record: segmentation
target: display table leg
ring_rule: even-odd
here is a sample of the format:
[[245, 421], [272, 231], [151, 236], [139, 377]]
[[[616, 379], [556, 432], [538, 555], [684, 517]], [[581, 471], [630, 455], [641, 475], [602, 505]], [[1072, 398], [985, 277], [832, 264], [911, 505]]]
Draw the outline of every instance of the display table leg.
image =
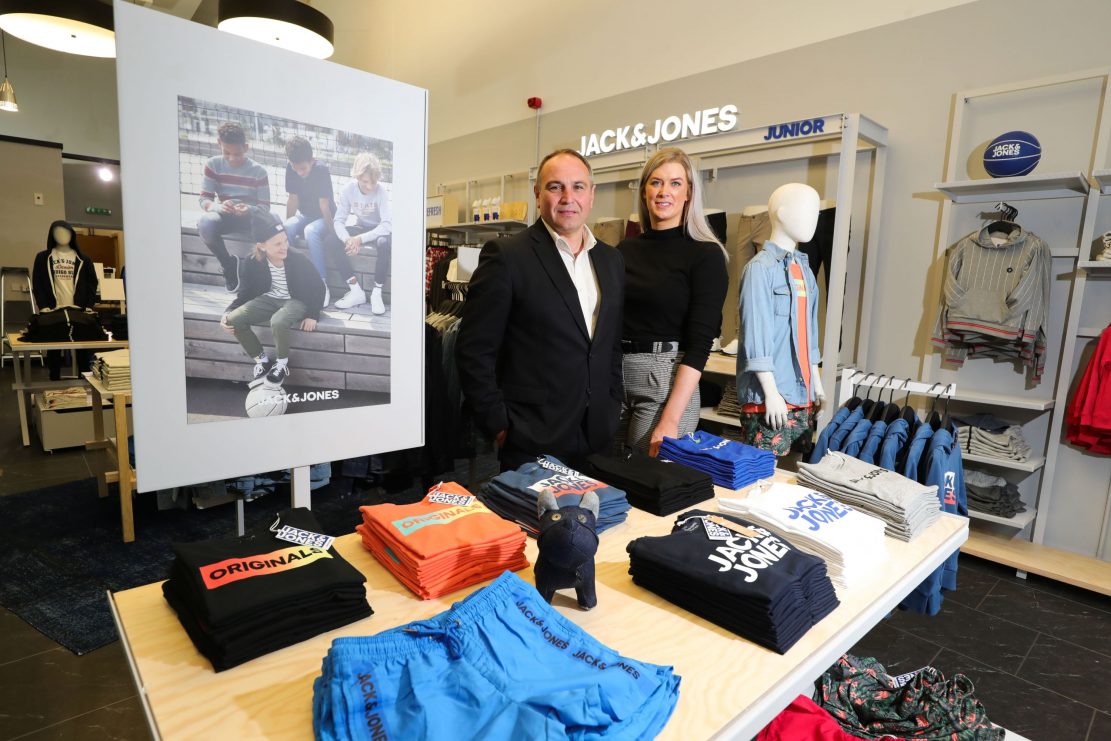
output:
[[132, 488], [133, 474], [131, 469], [128, 442], [129, 431], [127, 421], [127, 409], [130, 398], [128, 394], [122, 394], [116, 393], [113, 399], [113, 405], [116, 435], [116, 457], [119, 468], [119, 487], [122, 529], [124, 542], [131, 542], [135, 540], [132, 503]]
[[291, 476], [291, 507], [300, 507], [311, 508], [311, 494], [310, 485], [309, 466], [294, 467], [290, 470]]
[[31, 369], [30, 353], [25, 352], [19, 353], [13, 349], [14, 382], [13, 386], [16, 390], [19, 417], [23, 446], [27, 448], [30, 444], [27, 410], [27, 393], [24, 389], [24, 385], [30, 379]]
[[[94, 432], [93, 441], [99, 446], [104, 446], [105, 440], [103, 410], [103, 405], [102, 398], [98, 390], [90, 385], [91, 391]], [[102, 472], [97, 475], [98, 496], [104, 498], [108, 496], [107, 480], [104, 473]]]

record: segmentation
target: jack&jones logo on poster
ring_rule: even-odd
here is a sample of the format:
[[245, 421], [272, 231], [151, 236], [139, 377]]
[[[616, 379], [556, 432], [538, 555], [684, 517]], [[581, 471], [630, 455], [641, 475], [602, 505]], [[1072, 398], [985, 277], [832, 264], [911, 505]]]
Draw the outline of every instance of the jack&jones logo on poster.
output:
[[339, 390], [328, 390], [326, 391], [316, 391], [301, 393], [286, 393], [276, 394], [264, 398], [259, 401], [260, 404], [270, 404], [270, 405], [282, 403], [286, 404], [330, 400], [334, 400], [339, 398]]
[[594, 155], [655, 144], [661, 141], [667, 142], [729, 131], [737, 126], [739, 109], [737, 105], [728, 104], [723, 106], [704, 109], [699, 111], [657, 119], [653, 124], [637, 123], [582, 136], [579, 152], [587, 157]]

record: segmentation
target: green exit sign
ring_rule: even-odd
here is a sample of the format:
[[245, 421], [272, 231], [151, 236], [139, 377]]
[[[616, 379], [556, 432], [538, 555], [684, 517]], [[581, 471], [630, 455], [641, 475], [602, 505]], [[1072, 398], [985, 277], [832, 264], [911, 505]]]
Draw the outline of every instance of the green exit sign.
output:
[[90, 206], [85, 208], [85, 213], [92, 215], [103, 215], [105, 216], [113, 214], [110, 209], [101, 207], [94, 207]]

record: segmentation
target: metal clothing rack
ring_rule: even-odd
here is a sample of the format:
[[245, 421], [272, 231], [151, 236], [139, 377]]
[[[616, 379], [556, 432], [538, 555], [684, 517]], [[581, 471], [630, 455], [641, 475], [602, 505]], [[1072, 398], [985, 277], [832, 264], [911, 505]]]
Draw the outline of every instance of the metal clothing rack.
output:
[[957, 392], [957, 383], [944, 384], [939, 382], [931, 383], [861, 370], [851, 367], [842, 368], [837, 403], [838, 408], [843, 405], [854, 395], [856, 387], [868, 387], [902, 393], [910, 393], [937, 398], [954, 398]]
[[[23, 276], [28, 291], [27, 295], [31, 308], [31, 313], [37, 313], [31, 288], [30, 273], [28, 268], [22, 267], [0, 266], [0, 368], [4, 367], [5, 360], [10, 359], [16, 362], [10, 350], [6, 348], [6, 343], [2, 340], [9, 330], [6, 313], [7, 303], [7, 277], [12, 276], [19, 280], [18, 276]], [[44, 362], [44, 355], [39, 352], [34, 355], [39, 358], [40, 364]]]

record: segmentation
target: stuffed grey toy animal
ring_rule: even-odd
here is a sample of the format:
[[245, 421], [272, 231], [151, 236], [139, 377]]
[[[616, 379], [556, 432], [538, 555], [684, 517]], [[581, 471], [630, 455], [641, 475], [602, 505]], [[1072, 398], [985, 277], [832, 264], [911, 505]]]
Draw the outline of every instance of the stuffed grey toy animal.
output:
[[597, 604], [594, 557], [598, 547], [596, 528], [599, 509], [599, 501], [596, 493], [592, 491], [583, 496], [578, 506], [559, 506], [553, 494], [546, 490], [538, 497], [538, 509], [540, 520], [540, 531], [537, 538], [539, 553], [534, 569], [536, 587], [543, 598], [550, 604], [557, 589], [575, 588], [580, 608], [590, 609]]

